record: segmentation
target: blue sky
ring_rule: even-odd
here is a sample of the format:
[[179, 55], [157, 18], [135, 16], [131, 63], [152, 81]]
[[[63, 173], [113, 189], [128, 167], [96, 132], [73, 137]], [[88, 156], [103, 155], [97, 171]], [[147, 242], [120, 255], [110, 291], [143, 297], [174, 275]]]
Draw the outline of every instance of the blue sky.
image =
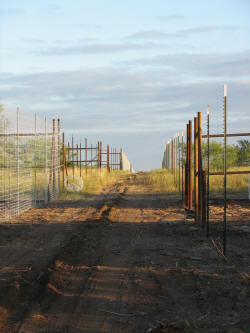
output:
[[222, 129], [222, 85], [228, 83], [228, 127], [232, 132], [249, 131], [250, 117], [250, 0], [190, 1], [147, 0], [141, 1], [98, 1], [60, 0], [40, 1], [0, 0], [0, 101], [10, 110], [16, 107], [31, 113], [37, 112], [40, 117], [61, 117], [64, 131], [68, 134], [74, 133], [78, 138], [88, 137], [93, 143], [98, 139], [124, 149], [137, 171], [160, 167], [165, 143], [177, 131], [185, 128], [186, 122], [194, 117], [197, 111], [202, 111], [205, 115], [206, 105], [210, 104], [214, 131]]

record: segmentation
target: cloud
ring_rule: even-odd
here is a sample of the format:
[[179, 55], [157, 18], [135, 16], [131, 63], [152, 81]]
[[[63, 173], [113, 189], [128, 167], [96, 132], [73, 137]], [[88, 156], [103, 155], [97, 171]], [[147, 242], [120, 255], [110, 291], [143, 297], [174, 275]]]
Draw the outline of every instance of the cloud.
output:
[[[192, 120], [198, 111], [206, 111], [206, 105], [210, 103], [211, 111], [211, 132], [217, 132], [222, 130], [223, 126], [222, 102], [224, 78], [214, 77], [208, 80], [198, 78], [188, 81], [182, 73], [182, 68], [178, 74], [167, 69], [153, 70], [145, 70], [141, 72], [134, 72], [125, 67], [119, 70], [111, 67], [106, 69], [39, 73], [18, 75], [3, 73], [0, 78], [0, 99], [6, 105], [19, 106], [21, 111], [37, 112], [40, 117], [48, 116], [62, 119], [62, 127], [68, 136], [72, 131], [78, 138], [87, 136], [91, 143], [100, 140], [123, 148], [138, 169], [153, 168], [160, 167], [163, 146], [167, 139], [179, 130], [184, 129], [188, 119]], [[228, 131], [237, 132], [248, 130], [250, 97], [249, 93], [250, 85], [250, 79], [242, 79], [232, 78], [227, 80], [228, 86]]]
[[171, 68], [177, 72], [185, 73], [186, 76], [191, 75], [199, 77], [214, 77], [212, 78], [221, 77], [233, 77], [237, 78], [249, 76], [250, 74], [250, 51], [246, 50], [248, 51], [243, 52], [223, 55], [213, 54], [194, 54], [189, 53], [166, 55], [161, 55], [149, 58], [142, 58], [135, 61], [131, 62], [132, 65], [137, 65], [144, 66], [142, 65], [152, 66], [152, 65], [165, 67], [169, 69]]
[[177, 20], [184, 19], [184, 15], [180, 14], [171, 14], [173, 15], [160, 16], [162, 15], [156, 16], [156, 19], [162, 21], [166, 22], [174, 20]]
[[153, 30], [147, 30], [143, 31], [139, 31], [127, 37], [130, 39], [149, 39], [162, 38], [166, 38], [173, 37], [176, 35], [174, 34], [166, 33], [161, 31]]
[[45, 41], [40, 39], [34, 38], [22, 38], [21, 41], [22, 41], [29, 44], [40, 44], [45, 43]]
[[23, 14], [23, 10], [14, 8], [0, 8], [0, 17], [3, 16], [1, 17], [6, 16], [13, 16]]
[[55, 56], [79, 55], [80, 54], [111, 54], [139, 50], [144, 50], [151, 49], [162, 46], [158, 44], [150, 42], [146, 43], [95, 43], [88, 40], [87, 42], [82, 45], [69, 47], [54, 47], [43, 50], [36, 51], [35, 55], [48, 56], [48, 55]]
[[154, 30], [147, 30], [139, 31], [127, 37], [127, 38], [132, 39], [145, 39], [166, 38], [186, 38], [192, 35], [198, 34], [211, 33], [211, 32], [236, 29], [238, 28], [234, 26], [204, 26], [202, 27], [197, 27], [179, 30], [178, 30], [174, 33], [167, 33], [162, 31]]

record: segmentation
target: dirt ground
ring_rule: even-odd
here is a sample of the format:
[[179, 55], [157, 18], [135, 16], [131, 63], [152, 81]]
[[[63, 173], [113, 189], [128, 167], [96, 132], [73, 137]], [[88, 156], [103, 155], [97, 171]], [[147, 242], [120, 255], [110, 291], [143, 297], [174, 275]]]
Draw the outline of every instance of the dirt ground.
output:
[[211, 204], [211, 236], [208, 240], [203, 229], [191, 218], [187, 218], [180, 200], [176, 197], [152, 193], [152, 189], [144, 185], [143, 174], [138, 174], [125, 179], [115, 186], [106, 187], [101, 194], [76, 201], [57, 201], [39, 209], [32, 209], [15, 219], [0, 226], [0, 332], [32, 333], [37, 332], [185, 332], [243, 333], [250, 332], [250, 201], [230, 201], [228, 205], [228, 246], [227, 259], [221, 255], [223, 204], [217, 200]]

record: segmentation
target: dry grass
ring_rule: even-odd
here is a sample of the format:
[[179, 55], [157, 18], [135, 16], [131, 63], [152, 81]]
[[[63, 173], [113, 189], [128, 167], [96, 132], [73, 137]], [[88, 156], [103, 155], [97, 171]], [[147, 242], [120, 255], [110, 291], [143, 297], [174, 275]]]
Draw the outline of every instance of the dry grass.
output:
[[[157, 169], [149, 172], [145, 174], [145, 184], [152, 186], [152, 190], [162, 193], [167, 193], [174, 194], [178, 192], [178, 187], [174, 181], [174, 175], [171, 170], [163, 169]], [[240, 198], [248, 198], [248, 175], [238, 174], [240, 175], [227, 175], [227, 190], [229, 195], [236, 196]], [[212, 197], [219, 197], [223, 194], [224, 188], [224, 181], [223, 176], [210, 176], [210, 191]], [[250, 167], [233, 167], [227, 171], [234, 171], [238, 170], [242, 171], [249, 170]]]
[[[87, 196], [94, 194], [100, 193], [102, 191], [103, 187], [117, 183], [121, 180], [121, 178], [130, 174], [130, 172], [117, 170], [113, 170], [109, 174], [106, 169], [98, 169], [92, 168], [94, 169], [88, 169], [87, 174], [85, 174], [85, 170], [82, 170], [83, 188], [81, 192], [71, 193], [64, 189], [61, 190], [59, 198], [64, 199], [78, 199], [82, 197]], [[74, 170], [74, 175], [81, 177], [80, 176], [80, 169], [75, 167]], [[68, 172], [69, 175], [73, 175], [73, 169], [69, 167]]]
[[[228, 194], [239, 196], [239, 198], [247, 198], [248, 196], [248, 175], [238, 174], [240, 175], [227, 175], [227, 188]], [[222, 176], [210, 176], [210, 186], [211, 196], [213, 196], [217, 197], [222, 195], [224, 190], [224, 177]], [[229, 171], [243, 171], [250, 170], [250, 167], [245, 166], [247, 167], [233, 167], [228, 170]]]
[[146, 173], [145, 175], [145, 179], [144, 181], [146, 185], [148, 185], [152, 186], [152, 190], [157, 192], [164, 193], [169, 193], [174, 194], [178, 192], [178, 189], [174, 181], [174, 175], [170, 170], [164, 169], [157, 169]]

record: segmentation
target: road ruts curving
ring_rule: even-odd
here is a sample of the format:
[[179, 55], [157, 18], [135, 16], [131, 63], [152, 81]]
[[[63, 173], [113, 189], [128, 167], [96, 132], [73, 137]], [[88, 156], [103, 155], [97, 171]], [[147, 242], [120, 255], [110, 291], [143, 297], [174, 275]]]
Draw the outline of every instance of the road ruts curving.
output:
[[[151, 188], [144, 185], [143, 173], [124, 180], [114, 189], [109, 189], [107, 198], [92, 215], [85, 219], [69, 236], [39, 279], [40, 286], [34, 298], [17, 298], [17, 302], [27, 302], [27, 311], [22, 314], [17, 322], [16, 328], [13, 332], [25, 333], [42, 332], [156, 332], [203, 332], [207, 333], [224, 332], [247, 332], [249, 322], [248, 318], [249, 292], [247, 278], [243, 279], [238, 270], [218, 256], [210, 247], [201, 228], [191, 220], [185, 222], [182, 204], [175, 198], [157, 193], [153, 193]], [[241, 236], [241, 245], [248, 256], [247, 247], [249, 237], [247, 233]]]

